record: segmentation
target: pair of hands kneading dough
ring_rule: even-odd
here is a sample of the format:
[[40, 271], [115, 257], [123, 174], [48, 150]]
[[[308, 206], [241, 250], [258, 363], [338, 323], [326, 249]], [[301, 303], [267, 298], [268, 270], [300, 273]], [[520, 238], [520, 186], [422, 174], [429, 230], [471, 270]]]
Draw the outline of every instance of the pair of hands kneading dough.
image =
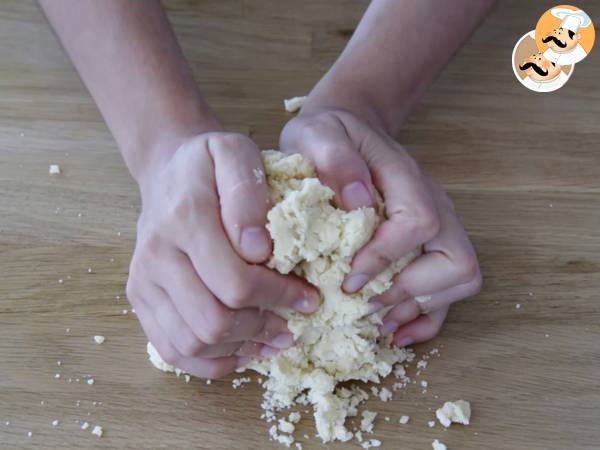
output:
[[[138, 226], [138, 239], [131, 266], [127, 292], [147, 335], [165, 361], [194, 375], [215, 378], [246, 365], [253, 356], [271, 357], [293, 344], [293, 337], [284, 319], [271, 311], [286, 307], [305, 314], [315, 312], [319, 307], [319, 295], [312, 285], [294, 275], [281, 275], [257, 263], [265, 262], [271, 253], [271, 243], [265, 227], [267, 213], [272, 207], [268, 186], [261, 178], [264, 170], [259, 151], [250, 139], [233, 133], [206, 133], [188, 139], [171, 157], [163, 162], [152, 180], [140, 183], [143, 207]], [[401, 346], [430, 339], [439, 331], [450, 303], [475, 293], [480, 287], [481, 279], [474, 251], [462, 226], [454, 214], [451, 202], [436, 183], [424, 175], [403, 148], [391, 138], [353, 115], [342, 111], [324, 111], [312, 114], [301, 114], [287, 124], [281, 133], [280, 146], [284, 153], [300, 153], [313, 164], [319, 179], [333, 191], [332, 204], [346, 211], [375, 204], [378, 190], [385, 200], [384, 219], [378, 226], [372, 238], [357, 252], [343, 281], [344, 293], [356, 292], [395, 262], [421, 246], [424, 253], [393, 278], [390, 289], [370, 299], [370, 313], [383, 308], [387, 311], [380, 329]], [[426, 302], [414, 301], [424, 296], [430, 299]]]

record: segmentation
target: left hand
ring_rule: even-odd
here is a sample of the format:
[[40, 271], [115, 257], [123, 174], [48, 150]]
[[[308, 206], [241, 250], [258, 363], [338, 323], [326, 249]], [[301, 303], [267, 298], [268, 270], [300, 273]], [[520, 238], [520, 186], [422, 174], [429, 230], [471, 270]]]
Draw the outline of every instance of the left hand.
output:
[[444, 321], [450, 304], [477, 293], [481, 287], [482, 280], [475, 252], [464, 229], [455, 214], [452, 203], [439, 185], [423, 173], [407, 151], [391, 137], [350, 113], [337, 110], [326, 110], [315, 113], [301, 114], [287, 123], [280, 136], [280, 149], [287, 153], [301, 153], [315, 165], [319, 178], [336, 192], [334, 203], [339, 207], [349, 210], [364, 206], [373, 206], [375, 188], [384, 196], [386, 217], [370, 240], [354, 257], [351, 271], [343, 284], [344, 291], [355, 292], [392, 263], [417, 247], [423, 246], [423, 253], [394, 277], [392, 287], [381, 295], [370, 300], [375, 311], [387, 305], [397, 305], [385, 315], [381, 329], [382, 334], [394, 333], [394, 341], [399, 347], [425, 341], [437, 335]]

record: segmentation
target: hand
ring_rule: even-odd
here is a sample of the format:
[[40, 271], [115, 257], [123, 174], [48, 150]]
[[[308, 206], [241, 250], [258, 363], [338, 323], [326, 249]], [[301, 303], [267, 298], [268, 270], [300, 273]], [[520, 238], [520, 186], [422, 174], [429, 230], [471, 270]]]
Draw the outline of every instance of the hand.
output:
[[311, 114], [300, 114], [285, 126], [280, 138], [280, 148], [287, 153], [302, 153], [315, 164], [319, 178], [336, 192], [334, 201], [337, 206], [348, 210], [364, 206], [374, 206], [375, 188], [382, 194], [385, 202], [385, 218], [371, 239], [354, 257], [351, 271], [344, 281], [343, 287], [346, 292], [355, 292], [392, 263], [416, 248], [423, 246], [424, 253], [396, 275], [390, 290], [371, 300], [374, 311], [389, 305], [397, 305], [386, 314], [381, 330], [385, 334], [394, 333], [394, 343], [403, 346], [430, 339], [438, 333], [451, 303], [478, 292], [481, 285], [481, 277], [475, 253], [466, 233], [455, 215], [451, 202], [438, 185], [423, 174], [416, 163], [401, 146], [389, 136], [349, 113], [337, 110], [327, 110]]
[[283, 319], [268, 310], [276, 306], [287, 306], [306, 313], [316, 311], [319, 303], [318, 294], [309, 284], [293, 276], [284, 276], [255, 263], [264, 262], [270, 255], [272, 244], [265, 228], [266, 214], [270, 207], [268, 191], [259, 151], [251, 140], [239, 134], [214, 132], [202, 134], [186, 140], [167, 161], [161, 163], [139, 180], [143, 209], [138, 222], [137, 241], [130, 267], [127, 294], [147, 336], [165, 361], [193, 375], [215, 378], [225, 375], [246, 362], [251, 355], [273, 356], [279, 349], [291, 346], [293, 339]]

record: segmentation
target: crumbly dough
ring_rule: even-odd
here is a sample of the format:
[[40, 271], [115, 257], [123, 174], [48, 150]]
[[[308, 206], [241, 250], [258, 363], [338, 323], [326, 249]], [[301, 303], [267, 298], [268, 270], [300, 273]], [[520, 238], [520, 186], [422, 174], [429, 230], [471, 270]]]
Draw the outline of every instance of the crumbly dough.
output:
[[463, 400], [458, 400], [456, 401], [451, 401], [445, 402], [443, 406], [436, 410], [436, 416], [440, 423], [446, 428], [450, 426], [453, 422], [465, 425], [469, 425], [471, 413], [470, 402]]
[[433, 450], [447, 450], [447, 446], [438, 440], [436, 439], [432, 442], [432, 446]]
[[269, 212], [267, 227], [273, 240], [274, 250], [268, 266], [284, 274], [292, 272], [304, 278], [319, 289], [323, 302], [321, 308], [313, 315], [304, 315], [285, 308], [275, 311], [288, 320], [288, 327], [294, 335], [296, 345], [271, 359], [255, 359], [246, 366], [270, 377], [262, 384], [266, 391], [263, 406], [267, 411], [267, 419], [277, 410], [290, 407], [301, 397], [313, 405], [318, 436], [325, 442], [335, 440], [348, 441], [354, 434], [345, 427], [346, 418], [356, 414], [356, 406], [369, 396], [359, 388], [339, 389], [337, 384], [351, 380], [378, 382], [391, 372], [394, 364], [409, 359], [413, 353], [390, 345], [389, 339], [380, 339], [378, 327], [386, 310], [369, 315], [368, 299], [390, 288], [392, 277], [417, 255], [416, 251], [398, 261], [355, 294], [346, 294], [341, 290], [342, 279], [348, 274], [353, 254], [370, 239], [382, 216], [382, 204], [378, 209], [364, 208], [348, 212], [332, 206], [333, 191], [318, 180], [314, 168], [300, 155], [286, 155], [277, 151], [270, 150], [262, 152], [264, 164], [274, 206]]
[[305, 96], [298, 96], [289, 99], [285, 99], [284, 102], [284, 107], [286, 111], [291, 112], [295, 112], [299, 110], [302, 106], [307, 97]]
[[[267, 265], [283, 274], [294, 273], [319, 288], [323, 303], [315, 314], [307, 315], [283, 308], [274, 311], [288, 320], [288, 327], [295, 337], [295, 345], [271, 359], [256, 358], [240, 371], [252, 369], [268, 377], [262, 384], [264, 389], [263, 416], [268, 422], [277, 421], [276, 412], [297, 405], [313, 405], [317, 434], [324, 443], [335, 440], [348, 441], [353, 437], [362, 442], [361, 430], [352, 432], [345, 426], [346, 418], [358, 416], [358, 406], [370, 396], [357, 386], [340, 387], [341, 382], [356, 381], [377, 383], [392, 372], [401, 380], [400, 388], [408, 383], [402, 363], [413, 361], [413, 350], [392, 346], [390, 337], [384, 338], [378, 333], [381, 319], [389, 307], [370, 315], [368, 299], [387, 290], [391, 285], [391, 278], [420, 253], [417, 249], [396, 262], [354, 294], [347, 294], [341, 290], [342, 280], [349, 273], [353, 254], [369, 240], [383, 216], [383, 205], [380, 201], [378, 207], [346, 211], [334, 207], [331, 202], [335, 192], [318, 180], [313, 166], [299, 154], [287, 155], [275, 150], [262, 151], [266, 178], [271, 191], [271, 201], [275, 206], [269, 211], [267, 227], [273, 240], [273, 256]], [[293, 432], [292, 419], [270, 427], [269, 432], [272, 439], [290, 447], [295, 438], [284, 432]], [[179, 374], [180, 370], [164, 362], [152, 344], [148, 343], [147, 349], [151, 363], [158, 369]], [[362, 432], [372, 433], [375, 412], [363, 411], [361, 425]], [[381, 445], [377, 439], [363, 442], [367, 448]], [[392, 397], [391, 391], [382, 388], [384, 401]]]

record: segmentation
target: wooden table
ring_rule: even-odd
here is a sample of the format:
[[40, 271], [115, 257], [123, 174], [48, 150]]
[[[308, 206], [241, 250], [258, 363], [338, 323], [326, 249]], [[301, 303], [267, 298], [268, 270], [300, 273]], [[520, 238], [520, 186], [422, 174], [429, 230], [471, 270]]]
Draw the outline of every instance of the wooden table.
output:
[[[580, 64], [566, 87], [552, 94], [533, 94], [517, 84], [509, 64], [512, 47], [552, 2], [501, 2], [436, 83], [407, 123], [400, 141], [448, 188], [477, 248], [485, 279], [483, 293], [454, 307], [439, 338], [416, 349], [419, 354], [437, 345], [442, 349], [423, 374], [430, 384], [426, 395], [414, 384], [387, 403], [368, 403], [381, 414], [375, 423], [384, 449], [428, 449], [434, 437], [444, 441], [450, 449], [600, 449], [600, 183], [600, 48]], [[140, 206], [137, 190], [101, 117], [33, 1], [2, 0], [0, 14], [0, 448], [66, 448], [275, 449], [259, 416], [261, 389], [254, 383], [233, 391], [230, 378], [207, 385], [201, 380], [185, 381], [153, 370], [146, 359], [145, 339], [127, 303], [124, 289]], [[228, 128], [250, 134], [262, 148], [276, 147], [278, 132], [290, 116], [282, 110], [282, 98], [306, 93], [336, 57], [363, 11], [366, 1], [182, 0], [167, 2], [169, 14], [203, 91]], [[429, 428], [427, 423], [445, 399], [470, 399], [474, 410], [471, 427]], [[99, 440], [74, 421], [103, 425], [106, 434]], [[344, 444], [322, 445], [312, 437], [304, 449], [342, 448]], [[585, 3], [586, 10], [599, 24], [600, 4]], [[299, 435], [315, 433], [311, 418], [302, 420]], [[61, 164], [61, 176], [48, 176], [48, 165]], [[411, 415], [411, 423], [402, 427], [396, 422], [401, 414]], [[95, 345], [93, 335], [107, 336], [104, 345]]]

